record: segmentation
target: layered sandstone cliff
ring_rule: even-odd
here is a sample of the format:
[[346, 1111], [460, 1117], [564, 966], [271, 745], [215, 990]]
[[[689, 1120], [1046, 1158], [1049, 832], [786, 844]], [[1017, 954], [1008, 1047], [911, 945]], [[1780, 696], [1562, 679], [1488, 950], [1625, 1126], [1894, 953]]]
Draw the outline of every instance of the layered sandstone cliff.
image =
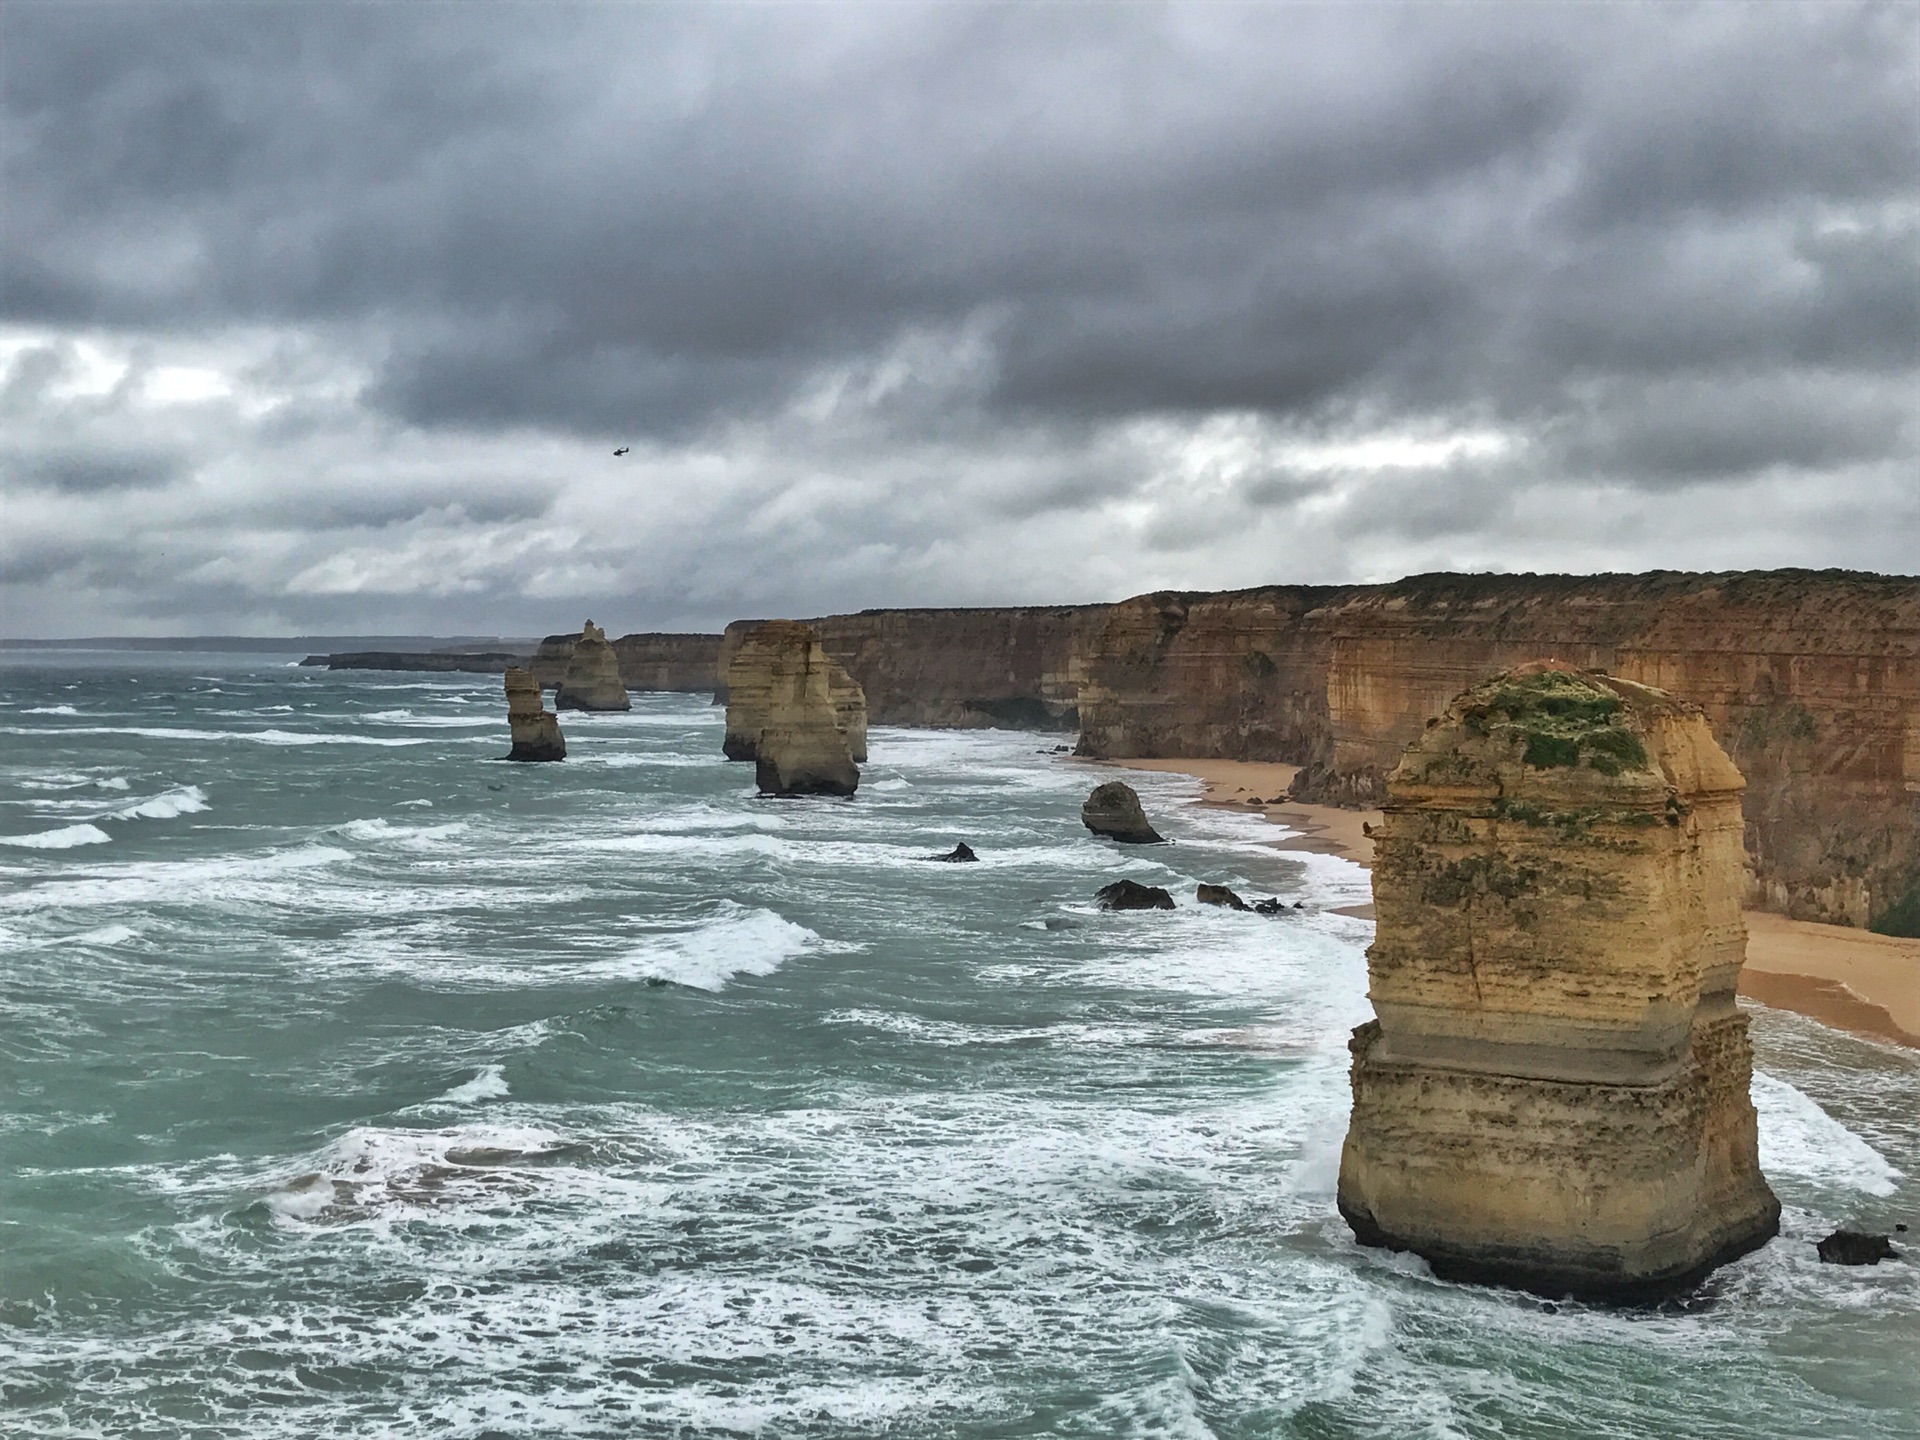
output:
[[1225, 594], [1150, 594], [1113, 606], [1080, 666], [1081, 753], [1094, 757], [1185, 756], [1283, 760], [1304, 767], [1295, 798], [1341, 804], [1374, 805], [1402, 748], [1454, 693], [1506, 667], [1551, 656], [1660, 686], [1701, 706], [1750, 782], [1744, 802], [1750, 902], [1800, 918], [1899, 928], [1920, 917], [1920, 580], [1829, 572], [1784, 571], [1716, 575], [1661, 573], [1635, 576], [1425, 576], [1377, 587], [1276, 587]]
[[[810, 620], [825, 649], [860, 685], [872, 723], [915, 726], [1073, 729], [1078, 723], [1079, 659], [1089, 651], [1088, 638], [1106, 616], [1107, 605], [1081, 606], [873, 610]], [[742, 621], [728, 627], [722, 649], [721, 673], [746, 633], [760, 621]], [[724, 685], [715, 698], [725, 702]]]
[[801, 621], [766, 621], [743, 636], [730, 659], [726, 676], [728, 702], [724, 750], [730, 760], [754, 759], [757, 782], [763, 794], [785, 796], [816, 794], [853, 795], [859, 782], [854, 748], [865, 759], [864, 702], [855, 683], [827, 656], [814, 631]]
[[511, 667], [504, 671], [504, 688], [508, 703], [511, 749], [507, 759], [515, 761], [556, 761], [565, 759], [566, 748], [556, 715], [544, 708], [541, 688], [531, 672], [521, 667]]
[[1373, 871], [1378, 936], [1368, 955], [1375, 1020], [1354, 1033], [1353, 1114], [1340, 1171], [1339, 1206], [1362, 1242], [1416, 1250], [1442, 1273], [1559, 1293], [1636, 1296], [1682, 1285], [1776, 1233], [1779, 1207], [1759, 1172], [1745, 1019], [1733, 1000], [1743, 955], [1740, 777], [1697, 708], [1633, 683], [1553, 665], [1525, 667], [1467, 691], [1414, 741], [1390, 776]]
[[558, 686], [555, 698], [555, 710], [572, 709], [587, 711], [627, 711], [631, 705], [618, 662], [602, 628], [588, 620], [574, 642], [565, 673]]
[[[715, 688], [719, 674], [720, 634], [635, 632], [610, 640], [623, 686], [630, 691], [709, 693]], [[569, 634], [545, 637], [532, 659], [532, 669], [544, 686], [557, 686], [565, 676], [578, 636]]]

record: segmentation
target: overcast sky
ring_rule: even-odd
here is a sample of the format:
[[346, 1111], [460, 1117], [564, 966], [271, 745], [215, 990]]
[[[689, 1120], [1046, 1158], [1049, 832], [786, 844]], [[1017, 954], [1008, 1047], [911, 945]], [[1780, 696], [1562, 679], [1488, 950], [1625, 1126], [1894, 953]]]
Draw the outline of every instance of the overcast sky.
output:
[[0, 634], [383, 631], [544, 633], [592, 616], [619, 632], [870, 606], [1107, 600], [1154, 588], [1385, 579], [1428, 569], [1577, 570], [1801, 565], [1920, 570], [1920, 6], [1601, 6], [121, 4], [7, 2], [0, 14], [4, 189], [0, 237]]

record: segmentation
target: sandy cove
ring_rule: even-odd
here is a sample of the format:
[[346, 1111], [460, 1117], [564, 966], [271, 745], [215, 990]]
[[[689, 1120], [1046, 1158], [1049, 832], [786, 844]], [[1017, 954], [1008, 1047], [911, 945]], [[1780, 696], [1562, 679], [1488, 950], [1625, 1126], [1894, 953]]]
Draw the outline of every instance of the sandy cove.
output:
[[[1887, 937], [1856, 929], [1791, 920], [1768, 912], [1747, 911], [1748, 949], [1739, 992], [1766, 1005], [1789, 1009], [1855, 1033], [1920, 1048], [1920, 940]], [[1275, 843], [1275, 848], [1339, 855], [1370, 866], [1373, 846], [1366, 829], [1380, 817], [1378, 811], [1355, 811], [1293, 802], [1285, 795], [1298, 767], [1275, 762], [1169, 759], [1129, 759], [1095, 762], [1119, 768], [1191, 775], [1203, 783], [1202, 803], [1256, 814], [1295, 833]], [[1355, 906], [1340, 912], [1372, 919], [1372, 906]]]

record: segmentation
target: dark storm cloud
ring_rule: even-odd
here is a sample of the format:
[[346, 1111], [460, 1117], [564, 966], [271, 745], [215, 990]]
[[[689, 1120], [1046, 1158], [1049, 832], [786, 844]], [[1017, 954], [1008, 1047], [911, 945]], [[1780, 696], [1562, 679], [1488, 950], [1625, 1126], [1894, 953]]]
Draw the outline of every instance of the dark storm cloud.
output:
[[[573, 477], [493, 483], [479, 473], [285, 485], [418, 433], [505, 446], [627, 439], [732, 475], [728, 505], [783, 506], [789, 527], [881, 555], [914, 555], [916, 525], [1066, 524], [1103, 506], [1168, 503], [1154, 478], [1178, 444], [1116, 441], [1134, 423], [1243, 413], [1302, 443], [1362, 430], [1497, 431], [1505, 448], [1365, 486], [1271, 457], [1235, 474], [1231, 499], [1149, 528], [1161, 553], [1198, 546], [1246, 516], [1339, 501], [1338, 533], [1451, 538], [1522, 523], [1519, 494], [1590, 483], [1653, 497], [1802, 473], [1888, 476], [1915, 463], [1914, 390], [1920, 345], [1920, 15], [1911, 6], [546, 6], [13, 5], [0, 12], [5, 205], [0, 309], [23, 328], [168, 343], [245, 333], [310, 337], [247, 425], [258, 477], [233, 511], [292, 529], [403, 528], [432, 509], [469, 525], [566, 524]], [[140, 454], [180, 454], [195, 474], [236, 442], [214, 419], [170, 412], [162, 442], [64, 435], [109, 402], [69, 399], [74, 362], [58, 343], [13, 359], [4, 403], [37, 420], [40, 451], [97, 456], [60, 485], [142, 474]], [[600, 555], [588, 537], [552, 540], [553, 557]]]
[[186, 471], [181, 457], [124, 450], [92, 450], [80, 449], [47, 453], [17, 452], [0, 457], [10, 478], [26, 488], [42, 488], [70, 494], [156, 489], [176, 482]]

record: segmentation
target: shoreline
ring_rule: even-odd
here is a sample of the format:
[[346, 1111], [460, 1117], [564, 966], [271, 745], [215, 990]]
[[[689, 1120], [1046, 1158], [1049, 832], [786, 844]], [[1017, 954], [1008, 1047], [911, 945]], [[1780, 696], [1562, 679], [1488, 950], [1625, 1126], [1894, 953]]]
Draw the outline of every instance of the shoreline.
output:
[[[1738, 993], [1762, 1004], [1794, 1012], [1851, 1033], [1920, 1050], [1920, 939], [1891, 938], [1858, 929], [1793, 920], [1766, 911], [1745, 911], [1749, 942]], [[1296, 833], [1273, 844], [1275, 849], [1337, 855], [1370, 869], [1374, 846], [1365, 829], [1380, 818], [1378, 811], [1356, 811], [1290, 801], [1285, 793], [1299, 767], [1282, 763], [1199, 759], [1123, 759], [1091, 762], [1108, 767], [1187, 775], [1203, 783], [1202, 804], [1261, 816]], [[1372, 905], [1342, 907], [1336, 912], [1372, 920]]]

